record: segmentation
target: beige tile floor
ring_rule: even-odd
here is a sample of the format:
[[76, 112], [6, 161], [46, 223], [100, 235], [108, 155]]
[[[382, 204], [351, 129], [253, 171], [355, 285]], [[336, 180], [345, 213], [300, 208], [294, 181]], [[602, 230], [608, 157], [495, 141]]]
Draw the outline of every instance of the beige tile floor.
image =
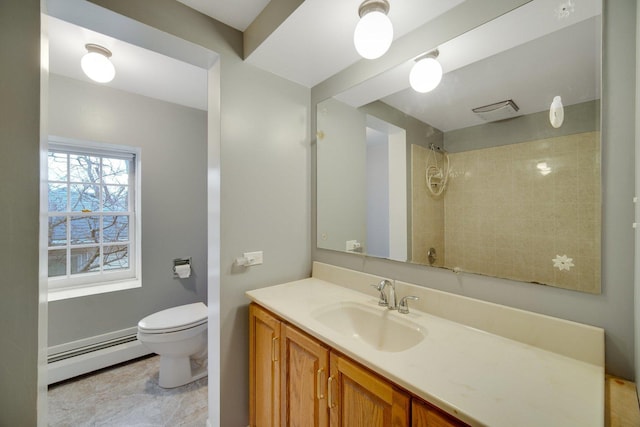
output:
[[159, 356], [150, 356], [50, 386], [48, 392], [48, 418], [49, 426], [59, 427], [100, 426], [143, 426], [147, 427], [164, 426], [205, 426], [208, 412], [207, 381], [206, 377], [193, 383], [172, 389], [162, 389], [158, 384]]

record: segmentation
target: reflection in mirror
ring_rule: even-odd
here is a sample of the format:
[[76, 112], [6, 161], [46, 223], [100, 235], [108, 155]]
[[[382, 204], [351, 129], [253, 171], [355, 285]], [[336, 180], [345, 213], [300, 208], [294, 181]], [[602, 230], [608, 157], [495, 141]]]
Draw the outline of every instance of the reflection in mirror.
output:
[[[437, 47], [444, 74], [440, 85], [428, 93], [419, 93], [409, 88], [408, 77], [412, 60], [317, 105], [317, 182], [318, 248], [349, 252], [595, 293], [600, 293], [600, 121], [601, 1], [568, 2], [563, 9], [557, 1], [536, 0], [439, 46], [425, 46], [425, 53]], [[562, 101], [563, 123], [549, 114], [552, 102], [558, 95]]]

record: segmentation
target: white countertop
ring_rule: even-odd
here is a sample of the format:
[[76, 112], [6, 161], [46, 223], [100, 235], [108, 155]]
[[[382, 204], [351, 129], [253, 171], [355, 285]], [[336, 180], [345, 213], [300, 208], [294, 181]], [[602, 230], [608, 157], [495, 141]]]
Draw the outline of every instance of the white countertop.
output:
[[337, 332], [312, 317], [313, 312], [341, 302], [354, 302], [364, 304], [378, 310], [388, 310], [377, 305], [377, 299], [366, 294], [316, 278], [310, 278], [247, 292], [249, 298], [301, 329], [416, 395], [471, 425], [505, 427], [602, 426], [604, 422], [604, 367], [575, 359], [463, 325], [446, 319], [412, 309], [410, 314], [403, 315], [391, 310], [386, 315], [416, 322], [425, 334], [425, 338], [415, 346], [402, 352], [379, 351], [351, 336]]

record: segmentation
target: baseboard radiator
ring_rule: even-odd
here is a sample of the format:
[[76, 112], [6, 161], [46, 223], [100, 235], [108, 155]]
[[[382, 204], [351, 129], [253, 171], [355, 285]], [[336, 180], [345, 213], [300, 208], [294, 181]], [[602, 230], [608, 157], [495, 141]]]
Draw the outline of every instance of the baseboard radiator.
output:
[[136, 339], [137, 328], [134, 327], [68, 343], [48, 348], [48, 384], [56, 383], [80, 375], [111, 366], [152, 353]]

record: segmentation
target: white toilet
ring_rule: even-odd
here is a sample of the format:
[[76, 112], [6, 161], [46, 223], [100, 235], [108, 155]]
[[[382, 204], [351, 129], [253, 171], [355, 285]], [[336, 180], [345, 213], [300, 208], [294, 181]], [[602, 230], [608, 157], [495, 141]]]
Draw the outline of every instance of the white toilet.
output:
[[137, 337], [140, 342], [153, 352], [160, 355], [159, 385], [164, 388], [171, 388], [181, 386], [207, 376], [207, 306], [200, 302], [166, 309], [150, 315], [139, 321]]

